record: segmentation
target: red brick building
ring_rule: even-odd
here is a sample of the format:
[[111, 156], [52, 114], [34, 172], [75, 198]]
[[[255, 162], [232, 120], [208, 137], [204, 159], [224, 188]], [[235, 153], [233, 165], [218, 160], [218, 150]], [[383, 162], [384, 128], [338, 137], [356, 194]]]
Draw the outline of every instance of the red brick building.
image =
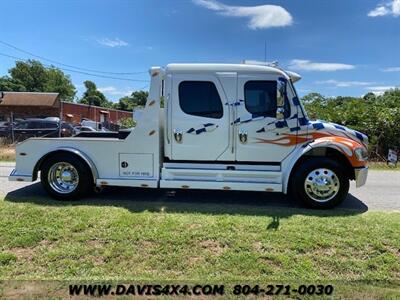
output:
[[0, 92], [0, 120], [6, 121], [10, 121], [12, 117], [14, 118], [29, 118], [38, 117], [59, 116], [60, 106], [60, 100], [57, 93], [33, 93], [11, 92]]
[[60, 101], [58, 93], [41, 93], [19, 92], [0, 92], [0, 121], [10, 121], [13, 116], [14, 119], [19, 118], [26, 118], [59, 117], [63, 120], [72, 123], [80, 123], [82, 119], [89, 119], [101, 123], [118, 124], [121, 119], [128, 118], [132, 118], [132, 112], [81, 104], [65, 102]]
[[118, 124], [121, 119], [128, 118], [132, 118], [132, 112], [130, 112], [119, 110], [101, 107], [82, 104], [73, 103], [65, 102], [61, 102], [60, 113], [62, 119], [68, 122], [73, 123], [79, 123], [83, 119], [89, 119], [101, 123], [105, 123]]

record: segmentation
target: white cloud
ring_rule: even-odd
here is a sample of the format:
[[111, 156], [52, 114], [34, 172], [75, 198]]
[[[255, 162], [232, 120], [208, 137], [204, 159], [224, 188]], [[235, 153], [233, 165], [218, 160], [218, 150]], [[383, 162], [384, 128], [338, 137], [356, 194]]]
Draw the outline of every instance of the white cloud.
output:
[[113, 86], [108, 86], [104, 87], [99, 87], [98, 90], [99, 91], [106, 94], [114, 96], [127, 96], [131, 95], [132, 91], [133, 90], [120, 90]]
[[400, 67], [390, 67], [382, 69], [383, 72], [400, 72]]
[[400, 16], [400, 0], [391, 0], [391, 1], [378, 5], [375, 9], [371, 10], [368, 14], [369, 17], [378, 17], [382, 16], [391, 15], [395, 17]]
[[397, 88], [394, 86], [374, 86], [365, 88], [376, 95], [383, 95], [385, 92], [386, 91]]
[[330, 80], [320, 81], [316, 81], [317, 84], [328, 84], [333, 85], [337, 87], [346, 87], [363, 86], [367, 86], [375, 83], [373, 82], [355, 81], [339, 81], [331, 79]]
[[392, 89], [394, 89], [397, 87], [393, 86], [373, 86], [371, 87], [367, 87], [368, 90], [380, 91], [384, 91]]
[[347, 70], [353, 69], [356, 67], [354, 65], [338, 63], [327, 63], [313, 62], [309, 60], [295, 59], [290, 61], [289, 65], [289, 69], [304, 71], [324, 71], [326, 72], [330, 71]]
[[95, 40], [100, 44], [104, 46], [111, 47], [111, 48], [118, 47], [128, 46], [129, 44], [125, 41], [122, 40], [118, 38], [111, 39], [109, 38], [103, 38]]
[[284, 8], [280, 6], [274, 5], [245, 6], [232, 6], [221, 3], [215, 0], [191, 0], [196, 4], [210, 10], [218, 12], [222, 15], [232, 17], [246, 17], [250, 19], [248, 23], [248, 27], [254, 30], [257, 29], [264, 29], [274, 27], [283, 27], [287, 26], [292, 25], [293, 19], [290, 13]]

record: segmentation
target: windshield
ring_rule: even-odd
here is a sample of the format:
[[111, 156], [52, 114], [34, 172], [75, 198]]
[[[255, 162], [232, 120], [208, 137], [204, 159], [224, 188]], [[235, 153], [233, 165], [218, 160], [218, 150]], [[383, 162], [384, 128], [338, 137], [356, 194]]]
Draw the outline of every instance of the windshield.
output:
[[293, 82], [291, 81], [293, 80], [289, 80], [290, 84], [289, 85], [292, 91], [293, 95], [294, 95], [298, 98], [300, 105], [300, 107], [302, 111], [304, 116], [308, 119], [309, 119], [308, 114], [307, 116], [307, 112], [304, 107], [303, 104], [298, 95]]

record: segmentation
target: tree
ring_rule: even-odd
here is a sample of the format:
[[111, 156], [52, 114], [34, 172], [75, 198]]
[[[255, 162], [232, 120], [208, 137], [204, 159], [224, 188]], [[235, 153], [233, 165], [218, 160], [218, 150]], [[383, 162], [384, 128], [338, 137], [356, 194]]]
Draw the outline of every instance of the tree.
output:
[[65, 101], [72, 102], [75, 96], [76, 92], [75, 88], [70, 79], [68, 75], [67, 77], [61, 70], [52, 67], [52, 68], [47, 69], [48, 76], [48, 80], [46, 81], [44, 86], [44, 90], [59, 93], [61, 99]]
[[104, 94], [98, 90], [96, 85], [94, 82], [87, 80], [88, 81], [84, 81], [84, 83], [86, 90], [83, 95], [83, 96], [79, 101], [79, 103], [98, 106], [104, 107], [108, 107], [108, 108], [112, 107], [112, 102], [108, 101]]
[[314, 93], [304, 96], [302, 100], [310, 117], [345, 125], [351, 128], [367, 134], [369, 138], [369, 149], [371, 158], [379, 158], [386, 157], [389, 148], [396, 149], [400, 149], [400, 109], [400, 89], [393, 89], [395, 90], [386, 91], [383, 95], [377, 96], [375, 94], [369, 93], [361, 97], [343, 97], [325, 98], [318, 94]]
[[9, 70], [10, 77], [5, 77], [1, 78], [0, 83], [1, 85], [6, 87], [10, 91], [44, 92], [54, 92], [59, 93], [61, 100], [72, 102], [76, 93], [76, 89], [72, 83], [70, 77], [66, 75], [60, 70], [52, 66], [48, 68], [44, 67], [39, 61], [33, 60], [29, 60], [25, 62], [21, 61], [17, 61], [15, 66]]
[[10, 77], [6, 76], [2, 77], [0, 77], [0, 91], [9, 91], [22, 92], [26, 91], [25, 87], [21, 84], [15, 83]]
[[148, 96], [148, 92], [146, 91], [136, 91], [131, 94], [131, 96], [126, 96], [122, 98], [120, 98], [118, 103], [116, 106], [117, 108], [123, 110], [130, 111], [134, 110], [137, 107], [141, 107], [145, 106]]
[[142, 91], [136, 91], [131, 94], [132, 100], [135, 106], [145, 106], [148, 96], [148, 92], [146, 91]]

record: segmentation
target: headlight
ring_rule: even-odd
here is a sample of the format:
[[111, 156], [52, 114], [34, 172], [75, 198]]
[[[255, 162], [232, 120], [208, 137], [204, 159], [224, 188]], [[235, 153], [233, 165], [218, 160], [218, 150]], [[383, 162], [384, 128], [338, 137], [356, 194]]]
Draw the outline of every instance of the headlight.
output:
[[357, 148], [354, 150], [357, 160], [362, 161], [367, 161], [368, 159], [368, 153], [366, 149], [364, 148]]

